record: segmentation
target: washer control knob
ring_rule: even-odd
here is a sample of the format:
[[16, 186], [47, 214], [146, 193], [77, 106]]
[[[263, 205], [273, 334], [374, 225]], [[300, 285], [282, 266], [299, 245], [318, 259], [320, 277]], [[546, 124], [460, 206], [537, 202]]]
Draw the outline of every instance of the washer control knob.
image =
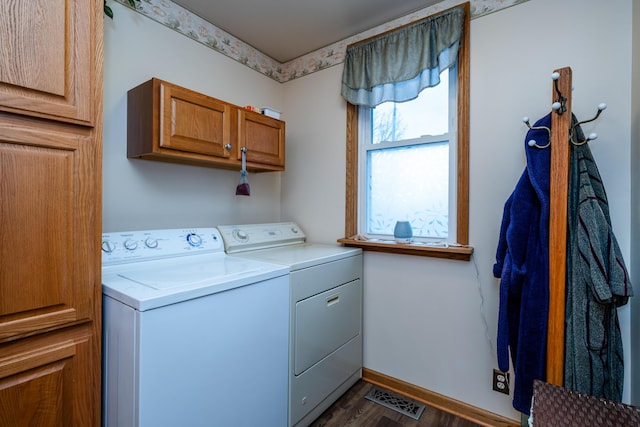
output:
[[146, 239], [145, 242], [146, 247], [153, 249], [157, 248], [158, 247], [158, 243], [157, 239], [149, 237], [149, 238]]
[[101, 245], [102, 251], [106, 253], [112, 253], [115, 249], [116, 245], [112, 242], [108, 240], [104, 240]]
[[193, 247], [199, 247], [203, 242], [201, 237], [195, 233], [191, 233], [187, 234], [186, 239], [189, 245]]
[[134, 240], [128, 239], [123, 244], [126, 249], [132, 251], [138, 248], [138, 242]]
[[234, 229], [232, 233], [234, 238], [239, 241], [243, 242], [247, 241], [249, 237], [246, 231], [239, 229]]

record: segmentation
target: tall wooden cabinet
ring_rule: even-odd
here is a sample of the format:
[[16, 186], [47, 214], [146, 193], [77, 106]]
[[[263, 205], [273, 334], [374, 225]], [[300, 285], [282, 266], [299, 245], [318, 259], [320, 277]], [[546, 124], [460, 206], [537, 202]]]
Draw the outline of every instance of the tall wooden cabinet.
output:
[[31, 0], [0, 2], [0, 426], [100, 426], [101, 374], [101, 278], [100, 274], [102, 90], [103, 0]]

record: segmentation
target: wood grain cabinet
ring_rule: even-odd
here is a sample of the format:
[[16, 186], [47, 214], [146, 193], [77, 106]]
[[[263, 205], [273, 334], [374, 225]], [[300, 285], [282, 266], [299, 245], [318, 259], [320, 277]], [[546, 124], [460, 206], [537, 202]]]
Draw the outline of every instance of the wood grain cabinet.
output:
[[0, 1], [0, 38], [1, 42], [0, 83], [0, 110], [92, 126], [96, 117], [94, 109], [94, 88], [95, 76], [93, 49], [97, 37], [102, 38], [102, 30], [98, 35], [98, 27], [93, 26], [94, 1], [32, 0], [28, 1]]
[[127, 122], [128, 156], [163, 161], [208, 165], [213, 163], [230, 167], [235, 163], [232, 142], [232, 129], [237, 120], [233, 115], [231, 105], [188, 89], [154, 78], [128, 91], [128, 118]]
[[129, 158], [138, 158], [240, 170], [242, 147], [247, 147], [247, 168], [255, 172], [284, 170], [284, 122], [256, 113], [226, 102], [159, 79], [154, 78], [128, 91], [127, 133], [128, 145], [127, 154]]
[[241, 150], [244, 146], [247, 150], [245, 155], [249, 166], [256, 165], [261, 165], [266, 168], [272, 167], [275, 171], [284, 169], [285, 161], [285, 122], [242, 108], [238, 108], [238, 145], [240, 152], [236, 155], [241, 156]]
[[32, 0], [0, 2], [0, 35], [2, 55], [0, 61], [0, 426], [100, 426], [101, 376], [101, 185], [103, 0]]

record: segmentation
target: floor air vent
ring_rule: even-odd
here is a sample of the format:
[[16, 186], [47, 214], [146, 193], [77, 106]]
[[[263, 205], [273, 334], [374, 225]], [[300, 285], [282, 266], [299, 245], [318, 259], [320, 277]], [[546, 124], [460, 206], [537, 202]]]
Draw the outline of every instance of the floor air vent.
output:
[[425, 405], [417, 403], [402, 396], [389, 391], [373, 387], [365, 396], [366, 399], [376, 403], [417, 420], [419, 419], [425, 409]]

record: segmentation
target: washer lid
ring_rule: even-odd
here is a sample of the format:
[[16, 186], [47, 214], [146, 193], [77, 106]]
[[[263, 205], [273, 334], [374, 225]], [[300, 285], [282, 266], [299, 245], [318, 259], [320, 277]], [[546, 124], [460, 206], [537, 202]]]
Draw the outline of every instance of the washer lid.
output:
[[103, 293], [140, 311], [147, 310], [244, 286], [288, 274], [288, 269], [282, 266], [253, 260], [231, 257], [223, 254], [206, 254], [112, 266], [103, 268]]
[[179, 288], [198, 285], [200, 284], [204, 285], [211, 282], [222, 280], [230, 280], [232, 277], [243, 274], [248, 274], [261, 271], [257, 264], [245, 265], [239, 265], [226, 259], [224, 262], [203, 263], [201, 262], [189, 262], [183, 263], [173, 266], [168, 266], [164, 265], [159, 268], [146, 266], [141, 266], [116, 274], [121, 278], [132, 281], [156, 290]]

